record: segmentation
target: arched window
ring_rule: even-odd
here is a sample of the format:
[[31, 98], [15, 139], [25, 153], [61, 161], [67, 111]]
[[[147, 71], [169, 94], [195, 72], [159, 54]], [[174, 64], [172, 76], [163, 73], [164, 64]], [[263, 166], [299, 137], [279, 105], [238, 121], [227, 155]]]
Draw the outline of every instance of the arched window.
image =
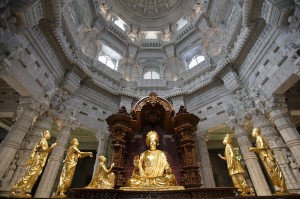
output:
[[103, 44], [102, 47], [101, 51], [99, 55], [98, 60], [107, 66], [115, 70], [117, 70], [119, 59], [121, 59], [121, 55], [114, 50], [112, 49], [108, 46]]
[[189, 70], [190, 69], [199, 64], [205, 60], [205, 57], [201, 55], [197, 55], [193, 57], [188, 65]]
[[113, 69], [115, 69], [116, 65], [113, 61], [115, 60], [113, 60], [108, 56], [100, 56], [99, 55], [98, 60], [107, 66]]
[[144, 68], [143, 78], [146, 79], [160, 79], [159, 68], [153, 67], [149, 68], [151, 67], [146, 67], [148, 68]]
[[125, 31], [125, 26], [127, 26], [127, 25], [120, 17], [116, 17], [118, 18], [113, 22], [124, 31]]

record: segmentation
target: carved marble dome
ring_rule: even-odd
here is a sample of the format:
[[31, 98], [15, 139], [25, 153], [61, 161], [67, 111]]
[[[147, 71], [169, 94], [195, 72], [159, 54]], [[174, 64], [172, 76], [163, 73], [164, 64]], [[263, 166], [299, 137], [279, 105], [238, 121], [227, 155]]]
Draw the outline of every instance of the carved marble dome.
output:
[[193, 8], [194, 1], [178, 0], [122, 0], [120, 1], [116, 0], [107, 1], [107, 4], [112, 7], [113, 10], [129, 24], [133, 23], [139, 25], [141, 29], [146, 30], [161, 30], [162, 26], [168, 23], [173, 24], [186, 14], [186, 10]]

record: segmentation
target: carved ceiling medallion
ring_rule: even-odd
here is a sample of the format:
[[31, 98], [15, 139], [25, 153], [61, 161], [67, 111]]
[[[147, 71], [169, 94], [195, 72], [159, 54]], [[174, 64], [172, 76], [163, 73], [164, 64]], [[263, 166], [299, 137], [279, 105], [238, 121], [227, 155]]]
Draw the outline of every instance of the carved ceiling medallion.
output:
[[151, 18], [155, 18], [167, 15], [168, 13], [172, 11], [180, 4], [182, 0], [167, 0], [169, 1], [163, 0], [121, 0], [121, 2], [126, 9], [135, 15], [142, 17]]

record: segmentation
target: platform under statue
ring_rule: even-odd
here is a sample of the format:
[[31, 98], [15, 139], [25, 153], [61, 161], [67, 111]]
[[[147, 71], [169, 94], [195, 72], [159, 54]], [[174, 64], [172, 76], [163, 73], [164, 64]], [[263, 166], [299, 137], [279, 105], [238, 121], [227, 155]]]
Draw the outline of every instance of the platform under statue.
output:
[[134, 164], [134, 168], [132, 176], [127, 181], [127, 186], [119, 188], [122, 190], [129, 190], [133, 191], [150, 190], [182, 190], [185, 188], [182, 186], [178, 186], [176, 180], [175, 176], [172, 171], [171, 167], [168, 162], [167, 158], [164, 152], [157, 149], [159, 142], [159, 135], [154, 131], [149, 131], [146, 137], [146, 143], [150, 150], [145, 151], [139, 156], [135, 156], [133, 164]]

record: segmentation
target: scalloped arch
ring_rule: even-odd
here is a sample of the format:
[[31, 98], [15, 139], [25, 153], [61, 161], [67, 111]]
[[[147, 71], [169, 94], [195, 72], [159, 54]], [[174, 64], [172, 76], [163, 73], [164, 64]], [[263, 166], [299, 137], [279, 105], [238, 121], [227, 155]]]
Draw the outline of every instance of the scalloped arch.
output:
[[141, 99], [137, 102], [133, 109], [134, 112], [137, 112], [142, 110], [143, 106], [144, 106], [148, 103], [153, 104], [159, 104], [164, 107], [165, 111], [170, 111], [170, 113], [173, 109], [173, 107], [171, 103], [165, 99], [161, 97], [158, 96], [155, 92], [151, 92], [148, 96]]

